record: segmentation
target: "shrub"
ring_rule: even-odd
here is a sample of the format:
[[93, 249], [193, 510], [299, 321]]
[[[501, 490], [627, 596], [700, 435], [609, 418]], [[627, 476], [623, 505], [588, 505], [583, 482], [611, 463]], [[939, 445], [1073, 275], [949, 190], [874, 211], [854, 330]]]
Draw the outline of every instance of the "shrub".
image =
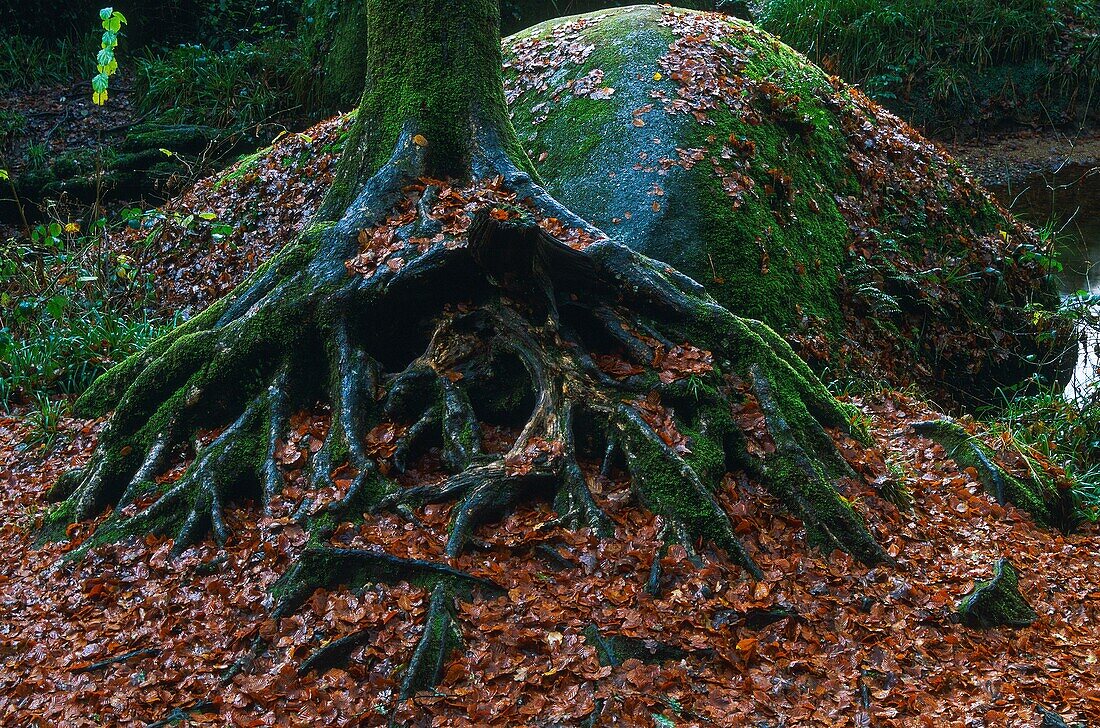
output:
[[922, 106], [921, 99], [945, 107], [938, 120], [944, 122], [961, 111], [965, 119], [994, 114], [992, 108], [1027, 108], [1038, 96], [1061, 96], [1064, 107], [1072, 107], [1080, 92], [1100, 91], [1100, 19], [1095, 4], [1072, 0], [762, 0], [757, 17], [760, 25], [846, 80], [864, 84], [868, 93], [897, 108], [897, 101], [911, 101], [915, 120], [928, 123], [933, 110]]
[[256, 43], [240, 43], [229, 51], [215, 51], [202, 45], [182, 45], [161, 55], [147, 54], [139, 61], [136, 83], [142, 112], [155, 114], [159, 123], [208, 125], [226, 128], [240, 128], [278, 119], [305, 105], [308, 100], [310, 75], [304, 56], [295, 42], [273, 36]]

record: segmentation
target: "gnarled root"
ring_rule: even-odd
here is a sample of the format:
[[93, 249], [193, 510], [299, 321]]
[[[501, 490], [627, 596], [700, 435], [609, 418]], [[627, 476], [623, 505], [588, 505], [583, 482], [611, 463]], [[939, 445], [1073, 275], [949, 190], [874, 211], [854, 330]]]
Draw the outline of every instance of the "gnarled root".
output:
[[[318, 544], [338, 522], [385, 508], [405, 512], [427, 502], [455, 501], [445, 554], [457, 557], [478, 528], [520, 499], [552, 492], [562, 524], [609, 535], [613, 525], [593, 497], [580, 462], [602, 458], [607, 472], [622, 458], [638, 500], [663, 520], [666, 544], [717, 547], [754, 577], [762, 575], [720, 503], [717, 486], [729, 468], [747, 469], [804, 522], [811, 542], [850, 552], [868, 565], [888, 559], [835, 486], [853, 475], [825, 428], [852, 433], [851, 417], [774, 331], [722, 309], [694, 281], [586, 228], [513, 168], [494, 181], [524, 194], [496, 207], [487, 203], [458, 234], [432, 217], [441, 197], [435, 181], [420, 183], [412, 220], [391, 231], [389, 252], [364, 271], [352, 265], [361, 238], [382, 220], [415, 171], [415, 144], [405, 143], [406, 152], [368, 183], [341, 222], [313, 228], [229, 297], [98, 381], [84, 403], [118, 404], [91, 464], [59, 481], [53, 496], [63, 503], [50, 519], [53, 529], [111, 506], [115, 512], [90, 543], [153, 530], [173, 534], [177, 552], [212, 531], [218, 542], [230, 537], [223, 515], [228, 502], [254, 497], [268, 506], [282, 485], [276, 458], [288, 411], [324, 401], [333, 408], [332, 426], [311, 463], [311, 481], [316, 488], [331, 485], [334, 469], [347, 466], [356, 473], [346, 494], [303, 519]], [[322, 545], [308, 549], [275, 589], [277, 616], [293, 611], [316, 588], [400, 579], [432, 588], [427, 628], [405, 674], [403, 696], [433, 683], [459, 637], [450, 608], [461, 590], [495, 587], [444, 566]], [[437, 445], [450, 475], [438, 484], [401, 488], [388, 474], [402, 472], [425, 447]], [[754, 455], [733, 415], [750, 399], [758, 404], [774, 446], [765, 456]], [[226, 423], [174, 484], [156, 484], [182, 442]], [[523, 425], [504, 453], [484, 452], [479, 431], [489, 415]], [[327, 645], [302, 666], [319, 668], [343, 658], [370, 636], [352, 636]], [[569, 245], [546, 233], [550, 216], [582, 233]], [[393, 450], [371, 449], [375, 428], [392, 428]], [[650, 589], [662, 583], [657, 553]]]
[[[431, 595], [422, 638], [412, 657], [402, 684], [402, 700], [420, 689], [437, 683], [447, 656], [462, 641], [451, 606], [456, 598], [469, 600], [477, 593], [491, 597], [501, 595], [504, 591], [493, 583], [447, 566], [426, 561], [400, 558], [374, 551], [325, 547], [313, 547], [306, 550], [272, 589], [276, 604], [272, 612], [275, 618], [293, 613], [316, 589], [330, 589], [342, 583], [355, 590], [373, 583], [395, 584], [405, 582], [430, 589]], [[371, 639], [372, 633], [364, 629], [328, 643], [308, 657], [299, 668], [300, 673], [335, 666]]]
[[947, 419], [914, 423], [913, 427], [916, 432], [931, 439], [943, 447], [948, 458], [955, 459], [962, 468], [973, 467], [986, 491], [1001, 504], [1011, 503], [1029, 512], [1041, 524], [1066, 528], [1071, 526], [1072, 510], [1068, 502], [1068, 493], [1060, 493], [1051, 483], [1043, 481], [1038, 475], [1028, 478], [1017, 478], [998, 464], [996, 453], [976, 436], [970, 434], [957, 423]]

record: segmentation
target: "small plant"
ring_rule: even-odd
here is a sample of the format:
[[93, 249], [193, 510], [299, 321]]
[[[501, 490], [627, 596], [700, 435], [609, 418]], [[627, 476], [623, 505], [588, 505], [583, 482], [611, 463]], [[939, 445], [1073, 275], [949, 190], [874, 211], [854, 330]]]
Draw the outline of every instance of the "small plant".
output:
[[35, 405], [27, 417], [31, 429], [23, 443], [24, 448], [38, 451], [46, 455], [54, 449], [61, 435], [60, 423], [63, 416], [67, 413], [69, 403], [65, 399], [52, 397], [44, 393], [38, 393], [35, 398]]
[[25, 156], [26, 169], [35, 171], [47, 169], [48, 163], [48, 152], [47, 147], [43, 144], [29, 144], [24, 152]]
[[226, 51], [212, 49], [202, 45], [183, 45], [164, 54], [150, 55], [139, 59], [135, 83], [143, 113], [155, 113], [161, 122], [175, 124], [213, 124], [229, 130], [240, 130], [260, 124], [271, 124], [308, 102], [310, 69], [301, 48], [283, 38], [271, 37], [256, 43], [243, 42]]
[[108, 7], [100, 10], [101, 24], [104, 30], [101, 41], [101, 47], [96, 57], [98, 74], [92, 79], [92, 101], [97, 105], [104, 105], [108, 98], [109, 78], [117, 71], [118, 65], [114, 51], [118, 44], [118, 39], [121, 28], [127, 21], [123, 14]]
[[1005, 443], [1024, 457], [1027, 462], [1044, 461], [1062, 468], [1068, 481], [1074, 510], [1073, 520], [1100, 522], [1100, 389], [1093, 383], [1090, 393], [1075, 400], [1068, 399], [1063, 391], [1054, 387], [1032, 395], [1023, 392], [1006, 393], [1005, 405], [991, 416], [990, 430]]
[[0, 182], [6, 182], [11, 192], [13, 201], [17, 209], [25, 233], [29, 233], [30, 228], [26, 217], [24, 209], [15, 184], [9, 173], [6, 169], [0, 169]]
[[0, 112], [0, 143], [4, 142], [10, 138], [18, 135], [26, 129], [27, 121], [27, 117], [23, 114], [16, 110], [1, 109]]

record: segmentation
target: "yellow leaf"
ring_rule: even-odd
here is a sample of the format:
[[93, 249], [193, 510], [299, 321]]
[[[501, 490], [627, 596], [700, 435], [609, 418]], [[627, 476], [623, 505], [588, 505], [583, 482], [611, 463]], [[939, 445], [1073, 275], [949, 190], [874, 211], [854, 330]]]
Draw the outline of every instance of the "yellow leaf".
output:
[[429, 144], [427, 138], [420, 134], [416, 134], [412, 139], [413, 143], [421, 147], [425, 147]]
[[653, 79], [654, 81], [658, 81], [662, 80], [663, 76], [660, 72], [655, 72], [653, 75]]

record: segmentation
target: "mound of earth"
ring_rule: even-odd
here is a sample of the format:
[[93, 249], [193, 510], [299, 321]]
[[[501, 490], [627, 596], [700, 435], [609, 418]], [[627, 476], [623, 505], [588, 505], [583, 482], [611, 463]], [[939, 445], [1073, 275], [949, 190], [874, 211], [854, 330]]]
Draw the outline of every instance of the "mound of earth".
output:
[[[1037, 317], [1028, 304], [1056, 304], [1046, 252], [1034, 231], [1016, 221], [944, 151], [842, 81], [827, 75], [771, 36], [741, 21], [717, 14], [638, 6], [548, 22], [506, 40], [506, 92], [515, 125], [551, 194], [616, 238], [695, 277], [728, 309], [773, 325], [818, 369], [903, 385], [918, 384], [949, 402], [972, 404], [989, 401], [996, 387], [1020, 383], [1037, 371], [1055, 380], [1066, 376], [1076, 345], [1056, 319]], [[180, 217], [212, 212], [234, 232], [216, 242], [207, 234], [213, 225], [174, 229], [170, 219], [141, 257], [173, 273], [159, 282], [163, 302], [173, 309], [195, 312], [227, 292], [299, 230], [331, 183], [330, 168], [353, 116], [338, 117], [248, 157], [218, 178], [206, 180], [168, 207]], [[218, 270], [212, 282], [207, 269], [212, 261]]]

